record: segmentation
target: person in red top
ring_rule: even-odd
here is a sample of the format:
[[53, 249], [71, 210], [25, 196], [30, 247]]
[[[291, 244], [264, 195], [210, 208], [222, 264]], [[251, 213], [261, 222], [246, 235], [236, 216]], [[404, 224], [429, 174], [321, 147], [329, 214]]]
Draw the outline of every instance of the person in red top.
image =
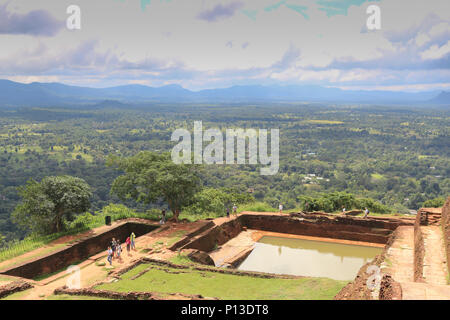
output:
[[130, 251], [131, 243], [130, 237], [127, 237], [126, 242], [126, 246], [128, 255], [130, 255]]

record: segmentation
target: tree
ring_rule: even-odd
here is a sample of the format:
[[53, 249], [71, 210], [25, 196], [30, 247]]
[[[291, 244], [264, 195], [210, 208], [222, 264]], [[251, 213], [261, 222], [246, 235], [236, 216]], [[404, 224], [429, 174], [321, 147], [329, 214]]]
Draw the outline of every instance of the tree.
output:
[[21, 226], [28, 228], [34, 232], [42, 234], [53, 233], [62, 231], [64, 227], [64, 219], [70, 217], [70, 215], [82, 213], [86, 211], [90, 208], [90, 199], [92, 196], [89, 185], [82, 179], [65, 175], [67, 176], [56, 176], [46, 177], [39, 183], [34, 180], [29, 180], [25, 186], [17, 188], [22, 199], [21, 202], [15, 209], [12, 215], [14, 221]]
[[191, 212], [196, 213], [210, 212], [217, 213], [224, 213], [227, 206], [231, 209], [231, 206], [234, 204], [238, 205], [248, 203], [256, 201], [253, 196], [247, 193], [240, 193], [235, 190], [230, 189], [226, 189], [204, 188], [199, 192], [194, 195], [193, 200], [193, 204], [187, 209]]
[[130, 158], [124, 158], [110, 157], [108, 160], [108, 165], [116, 165], [124, 174], [115, 179], [112, 185], [111, 192], [117, 195], [120, 199], [125, 201], [130, 199], [147, 204], [154, 203], [160, 200], [165, 201], [174, 215], [176, 222], [182, 208], [190, 204], [195, 193], [201, 189], [200, 180], [195, 169], [195, 165], [176, 164], [172, 161], [169, 153], [158, 154], [158, 153], [144, 151]]
[[442, 207], [444, 206], [445, 202], [445, 198], [443, 197], [439, 197], [434, 199], [429, 199], [423, 202], [422, 207], [428, 208], [433, 207], [437, 208]]

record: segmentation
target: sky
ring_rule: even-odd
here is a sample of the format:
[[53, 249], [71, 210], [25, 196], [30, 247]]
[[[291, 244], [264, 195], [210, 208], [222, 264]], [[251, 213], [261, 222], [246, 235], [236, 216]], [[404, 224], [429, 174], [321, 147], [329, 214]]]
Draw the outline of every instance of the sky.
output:
[[[0, 78], [21, 82], [60, 82], [79, 86], [102, 87], [129, 84], [140, 84], [154, 86], [177, 84], [192, 90], [227, 87], [237, 85], [318, 85], [352, 89], [411, 91], [450, 90], [450, 0], [280, 0], [64, 0], [0, 0]], [[81, 10], [81, 30], [70, 30], [66, 27], [67, 9], [71, 5], [78, 5]], [[367, 9], [370, 5], [378, 5], [381, 11], [381, 30], [367, 30]]]

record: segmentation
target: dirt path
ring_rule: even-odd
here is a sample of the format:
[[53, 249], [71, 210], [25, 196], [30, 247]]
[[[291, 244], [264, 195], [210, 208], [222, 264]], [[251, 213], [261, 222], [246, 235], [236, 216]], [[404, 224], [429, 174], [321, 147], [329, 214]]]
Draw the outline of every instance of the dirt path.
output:
[[446, 257], [444, 249], [444, 243], [442, 231], [440, 226], [423, 226], [421, 227], [424, 239], [424, 249], [425, 253], [424, 256], [423, 277], [426, 283], [437, 285], [447, 285], [447, 270]]
[[401, 226], [397, 228], [397, 236], [392, 245], [388, 250], [386, 258], [387, 258], [388, 271], [395, 281], [402, 283], [405, 282], [414, 282], [414, 226]]
[[435, 285], [426, 283], [410, 282], [401, 283], [402, 288], [403, 300], [450, 300], [450, 285]]

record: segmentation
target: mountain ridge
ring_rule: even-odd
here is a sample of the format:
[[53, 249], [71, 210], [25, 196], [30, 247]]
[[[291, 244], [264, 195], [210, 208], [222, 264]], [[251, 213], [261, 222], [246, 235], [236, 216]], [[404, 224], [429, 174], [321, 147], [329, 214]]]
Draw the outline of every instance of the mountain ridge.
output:
[[374, 104], [381, 103], [413, 103], [450, 104], [450, 93], [444, 91], [439, 93], [435, 91], [414, 93], [389, 91], [350, 90], [312, 85], [289, 85], [283, 86], [241, 85], [215, 89], [208, 89], [197, 91], [192, 91], [175, 84], [158, 87], [153, 87], [137, 84], [132, 84], [102, 88], [96, 88], [68, 85], [56, 82], [48, 83], [35, 82], [26, 84], [0, 79], [0, 106], [16, 107], [21, 106], [40, 106], [94, 103], [98, 103], [107, 100], [117, 100], [123, 103], [163, 102], [281, 102], [317, 102], [340, 103], [370, 103]]

